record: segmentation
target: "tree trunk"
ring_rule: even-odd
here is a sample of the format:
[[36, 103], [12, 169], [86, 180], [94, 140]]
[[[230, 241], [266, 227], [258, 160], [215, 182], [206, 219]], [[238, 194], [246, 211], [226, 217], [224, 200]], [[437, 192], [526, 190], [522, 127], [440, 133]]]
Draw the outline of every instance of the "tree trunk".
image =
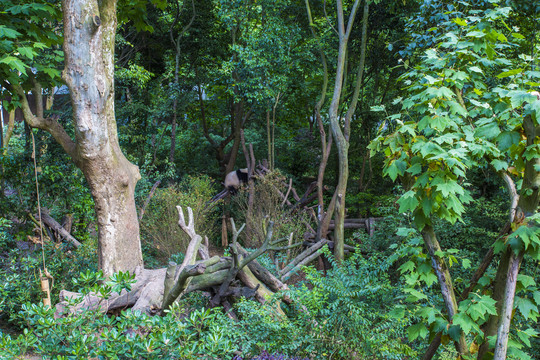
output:
[[[509, 247], [501, 258], [495, 281], [494, 296], [497, 301], [497, 315], [491, 316], [484, 334], [484, 339], [497, 334], [493, 360], [502, 360], [506, 358], [508, 338], [511, 321], [517, 278], [524, 254], [524, 250], [516, 254]], [[540, 158], [533, 158], [525, 162], [525, 169], [521, 192], [513, 220], [516, 227], [527, 226], [527, 218], [535, 214], [539, 205], [540, 195]], [[534, 145], [540, 133], [540, 126], [537, 126], [529, 114], [524, 118], [523, 127], [527, 140], [527, 147]], [[486, 341], [481, 347], [478, 354], [478, 359], [482, 359], [489, 349], [489, 345]], [[534, 94], [540, 99], [540, 94], [536, 92]]]
[[[422, 231], [424, 242], [431, 258], [432, 266], [437, 277], [440, 285], [443, 298], [448, 314], [448, 319], [450, 323], [457, 312], [458, 307], [456, 298], [450, 274], [447, 265], [443, 259], [436, 255], [436, 251], [441, 251], [441, 249], [433, 229], [430, 225], [426, 225]], [[459, 341], [455, 343], [456, 349], [461, 356], [468, 354], [468, 348], [463, 334], [461, 334]]]
[[344, 19], [342, 0], [337, 0], [337, 6], [338, 29], [339, 41], [338, 56], [336, 68], [336, 74], [332, 101], [329, 110], [329, 117], [332, 134], [335, 140], [336, 146], [338, 152], [339, 172], [338, 182], [334, 196], [336, 197], [335, 220], [336, 225], [334, 231], [335, 240], [334, 255], [337, 262], [340, 263], [344, 257], [344, 229], [343, 225], [345, 217], [345, 203], [348, 175], [348, 155], [350, 124], [350, 119], [355, 110], [361, 81], [361, 72], [363, 69], [363, 58], [365, 55], [365, 45], [367, 37], [367, 22], [369, 5], [366, 0], [364, 10], [364, 25], [362, 33], [362, 52], [360, 61], [359, 74], [354, 96], [348, 111], [343, 130], [340, 122], [339, 109], [341, 94], [345, 77], [345, 63], [349, 38], [359, 4], [359, 0], [355, 0], [347, 23]]
[[99, 240], [98, 245], [99, 267], [107, 277], [118, 271], [133, 271], [138, 267], [143, 265], [138, 223], [134, 198], [135, 185], [140, 178], [139, 168], [127, 160], [119, 147], [114, 109], [114, 44], [117, 21], [116, 16], [116, 1], [76, 0], [63, 0], [64, 18], [64, 48], [66, 65], [62, 76], [70, 90], [75, 124], [76, 150], [71, 154], [75, 163], [83, 172], [88, 182], [95, 204]]

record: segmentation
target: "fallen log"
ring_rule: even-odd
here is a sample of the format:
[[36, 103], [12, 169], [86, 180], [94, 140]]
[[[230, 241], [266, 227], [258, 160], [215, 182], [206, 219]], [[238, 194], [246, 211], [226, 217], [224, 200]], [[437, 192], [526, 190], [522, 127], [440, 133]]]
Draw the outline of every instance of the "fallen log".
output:
[[[288, 247], [280, 247], [279, 243], [289, 240], [292, 244], [291, 238], [272, 239], [273, 222], [269, 223], [267, 235], [262, 247], [249, 254], [237, 241], [238, 235], [243, 227], [237, 232], [232, 219], [233, 231], [233, 241], [230, 247], [233, 257], [208, 257], [207, 251], [198, 251], [206, 248], [200, 235], [195, 232], [192, 210], [188, 208], [189, 220], [186, 225], [182, 209], [178, 207], [179, 225], [191, 238], [184, 260], [180, 265], [172, 263], [166, 268], [151, 270], [140, 268], [135, 271], [135, 281], [130, 290], [112, 294], [106, 299], [94, 293], [84, 295], [63, 290], [60, 294], [60, 302], [56, 307], [56, 317], [88, 310], [107, 312], [120, 308], [130, 308], [152, 314], [162, 314], [185, 293], [200, 290], [204, 290], [214, 294], [211, 299], [212, 304], [221, 305], [230, 310], [230, 304], [227, 297], [242, 296], [254, 297], [261, 303], [276, 292], [289, 289], [284, 283], [257, 262], [256, 258], [268, 250], [282, 250]], [[301, 254], [302, 258], [294, 260], [285, 275], [292, 273], [308, 262], [328, 240], [323, 240]], [[244, 286], [240, 291], [238, 285], [231, 286], [234, 280], [239, 280]], [[282, 309], [278, 307], [274, 310], [283, 315]], [[283, 296], [282, 300], [290, 303], [290, 299]], [[203, 260], [195, 260], [198, 254]]]
[[299, 270], [300, 267], [310, 262], [306, 262], [306, 259], [311, 259], [310, 261], [314, 259], [321, 254], [319, 251], [323, 246], [329, 242], [327, 239], [322, 239], [305, 250], [299, 255], [290, 263], [281, 270], [279, 274], [281, 281], [284, 281], [290, 277], [294, 273]]
[[46, 212], [44, 208], [41, 211], [41, 219], [45, 225], [52, 229], [56, 233], [73, 244], [74, 246], [78, 247], [82, 245], [79, 241], [72, 236], [72, 235]]

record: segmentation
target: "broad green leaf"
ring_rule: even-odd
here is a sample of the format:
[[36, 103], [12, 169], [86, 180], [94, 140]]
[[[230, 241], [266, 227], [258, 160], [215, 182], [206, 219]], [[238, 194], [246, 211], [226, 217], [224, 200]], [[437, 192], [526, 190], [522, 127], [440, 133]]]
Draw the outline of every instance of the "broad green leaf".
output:
[[17, 58], [13, 56], [4, 56], [4, 57], [0, 59], [0, 63], [4, 63], [20, 72], [21, 73], [26, 75], [26, 65], [21, 61]]
[[445, 179], [445, 181], [436, 183], [436, 189], [440, 191], [444, 197], [448, 197], [451, 194], [460, 194], [460, 195], [464, 193], [462, 186], [457, 183], [457, 181], [449, 179]]
[[17, 48], [17, 50], [20, 54], [29, 59], [32, 60], [34, 56], [34, 52], [32, 48], [30, 47], [21, 47]]
[[531, 313], [531, 311], [538, 312], [538, 308], [530, 299], [526, 298], [522, 298], [516, 297], [515, 303], [515, 307], [519, 310], [524, 317], [525, 319], [529, 319], [529, 317]]
[[4, 38], [9, 38], [14, 39], [22, 35], [21, 33], [13, 29], [9, 28], [4, 25], [0, 25], [0, 39], [6, 37]]
[[413, 325], [408, 328], [408, 337], [409, 341], [413, 341], [419, 337], [423, 339], [427, 336], [428, 332], [428, 330], [426, 327], [423, 323], [419, 323], [414, 325]]
[[416, 196], [416, 192], [412, 190], [409, 190], [409, 191], [402, 195], [400, 199], [399, 198], [397, 202], [400, 206], [399, 212], [404, 213], [408, 211], [412, 211], [416, 209], [416, 208], [419, 204], [419, 202]]
[[515, 75], [520, 73], [524, 70], [521, 68], [517, 68], [519, 69], [515, 69], [503, 72], [497, 75], [498, 78], [503, 78]]
[[460, 312], [455, 315], [452, 320], [453, 320], [453, 324], [458, 325], [461, 327], [462, 331], [466, 334], [468, 334], [474, 326], [475, 324], [473, 320], [466, 314]]
[[503, 152], [507, 151], [512, 145], [518, 144], [521, 140], [521, 136], [518, 132], [514, 131], [506, 131], [502, 132], [497, 136], [498, 148]]
[[483, 72], [480, 68], [476, 66], [473, 66], [469, 68], [470, 71], [483, 74]]
[[400, 174], [402, 176], [407, 168], [407, 164], [403, 161], [398, 159], [391, 162], [388, 167], [386, 171], [387, 173], [394, 182]]
[[401, 319], [404, 318], [405, 314], [405, 310], [404, 308], [400, 306], [397, 306], [388, 313], [388, 315], [389, 317], [397, 319]]
[[496, 137], [501, 133], [500, 129], [498, 125], [495, 121], [477, 128], [475, 132], [475, 136], [483, 139], [490, 140]]
[[452, 325], [448, 330], [448, 335], [455, 341], [459, 341], [461, 334], [462, 334], [461, 327], [456, 325]]
[[480, 38], [486, 36], [486, 33], [482, 31], [478, 31], [474, 30], [476, 31], [472, 31], [466, 34], [466, 36], [471, 37]]
[[406, 288], [405, 287], [404, 292], [411, 294], [410, 295], [407, 299], [409, 301], [414, 302], [423, 299], [427, 299], [427, 296], [424, 294], [415, 289], [411, 288]]
[[496, 171], [506, 170], [508, 167], [508, 163], [505, 161], [495, 159], [491, 161], [491, 164]]
[[414, 270], [416, 267], [415, 263], [413, 261], [409, 260], [400, 266], [399, 269], [401, 273], [410, 272], [414, 271]]
[[527, 287], [536, 285], [536, 283], [533, 277], [523, 274], [518, 274], [518, 282], [520, 282], [523, 287], [527, 288]]
[[533, 292], [533, 297], [535, 301], [536, 304], [539, 305], [540, 305], [540, 291], [538, 290], [537, 290]]
[[456, 18], [452, 20], [457, 24], [461, 26], [467, 26], [467, 22], [464, 20], [460, 18]]
[[421, 173], [422, 171], [422, 167], [420, 163], [415, 163], [415, 164], [408, 168], [406, 171], [412, 175], [416, 175]]

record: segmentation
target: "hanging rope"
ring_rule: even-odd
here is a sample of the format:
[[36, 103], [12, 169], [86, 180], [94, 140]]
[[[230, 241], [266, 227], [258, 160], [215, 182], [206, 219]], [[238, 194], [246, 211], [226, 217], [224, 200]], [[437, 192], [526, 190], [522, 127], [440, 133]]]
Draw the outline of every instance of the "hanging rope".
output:
[[34, 135], [31, 129], [32, 145], [32, 157], [34, 165], [35, 180], [36, 188], [38, 213], [39, 221], [40, 237], [42, 245], [42, 251], [43, 273], [40, 268], [40, 274], [41, 290], [44, 292], [43, 303], [46, 307], [51, 307], [51, 302], [49, 280], [53, 278], [48, 271], [46, 267], [45, 258], [44, 245], [43, 228], [43, 224], [41, 215], [40, 196], [39, 189], [36, 157], [35, 140]]

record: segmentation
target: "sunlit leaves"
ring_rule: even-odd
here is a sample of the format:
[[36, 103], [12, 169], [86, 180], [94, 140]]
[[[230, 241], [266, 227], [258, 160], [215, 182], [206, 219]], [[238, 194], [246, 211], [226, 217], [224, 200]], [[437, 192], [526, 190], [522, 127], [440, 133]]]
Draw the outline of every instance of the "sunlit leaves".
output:
[[[2, 10], [0, 14], [0, 76], [11, 82], [24, 82], [28, 73], [28, 69], [32, 68], [34, 72], [38, 72], [37, 76], [47, 84], [57, 73], [51, 70], [57, 68], [59, 64], [53, 51], [54, 48], [60, 48], [62, 38], [58, 33], [58, 23], [60, 19], [60, 6], [41, 1], [22, 3], [18, 1], [6, 0], [2, 2]], [[44, 69], [52, 69], [47, 72], [39, 72]]]

